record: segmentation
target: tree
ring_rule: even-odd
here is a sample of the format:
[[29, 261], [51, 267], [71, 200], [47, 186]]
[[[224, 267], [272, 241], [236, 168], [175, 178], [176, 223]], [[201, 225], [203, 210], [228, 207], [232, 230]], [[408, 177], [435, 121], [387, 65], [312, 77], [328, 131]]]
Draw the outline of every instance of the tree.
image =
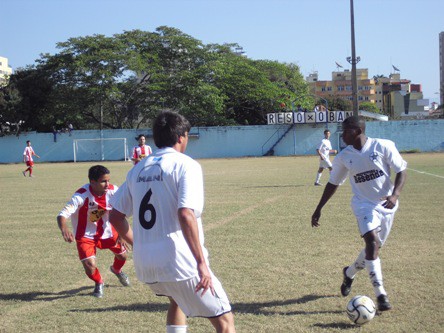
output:
[[[174, 28], [163, 26], [152, 32], [137, 30], [128, 31], [108, 37], [100, 35], [72, 38], [57, 44], [58, 52], [53, 55], [46, 54], [41, 56], [36, 65], [16, 74], [12, 81], [17, 92], [16, 104], [4, 102], [4, 110], [20, 110], [33, 129], [49, 132], [55, 124], [73, 123], [76, 128], [137, 128], [148, 125], [161, 109], [175, 110], [186, 115], [194, 126], [208, 126], [244, 124], [266, 124], [266, 113], [274, 112], [282, 105], [294, 110], [294, 101], [307, 103], [308, 88], [296, 65], [263, 60], [251, 60], [236, 53], [237, 44], [206, 44]], [[3, 99], [12, 93], [3, 91]]]
[[369, 102], [363, 102], [359, 104], [359, 109], [374, 113], [381, 113], [381, 112], [377, 106], [376, 105], [376, 104]]

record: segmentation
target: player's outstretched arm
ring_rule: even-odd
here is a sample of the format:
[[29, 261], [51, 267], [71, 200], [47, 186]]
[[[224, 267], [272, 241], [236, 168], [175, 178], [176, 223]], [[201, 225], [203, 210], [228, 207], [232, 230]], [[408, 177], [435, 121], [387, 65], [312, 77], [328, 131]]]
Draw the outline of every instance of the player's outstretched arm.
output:
[[127, 220], [126, 219], [126, 215], [122, 213], [114, 208], [110, 211], [109, 220], [110, 222], [116, 230], [119, 235], [124, 241], [125, 242], [133, 246], [133, 232]]
[[324, 191], [321, 198], [319, 203], [315, 210], [315, 212], [313, 213], [311, 221], [312, 227], [319, 227], [320, 225], [319, 220], [321, 216], [321, 211], [323, 207], [330, 199], [333, 196], [337, 189], [338, 185], [333, 185], [333, 184], [329, 182], [324, 189]]

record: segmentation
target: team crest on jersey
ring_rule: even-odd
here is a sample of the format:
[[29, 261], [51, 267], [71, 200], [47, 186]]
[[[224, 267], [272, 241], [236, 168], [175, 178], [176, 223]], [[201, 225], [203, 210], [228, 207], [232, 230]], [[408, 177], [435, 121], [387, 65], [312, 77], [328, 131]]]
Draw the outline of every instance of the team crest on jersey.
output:
[[372, 152], [369, 157], [372, 162], [375, 162], [379, 160], [380, 159], [380, 155], [376, 152]]
[[90, 222], [96, 222], [105, 214], [105, 210], [103, 209], [99, 209], [97, 210], [91, 211], [90, 216]]

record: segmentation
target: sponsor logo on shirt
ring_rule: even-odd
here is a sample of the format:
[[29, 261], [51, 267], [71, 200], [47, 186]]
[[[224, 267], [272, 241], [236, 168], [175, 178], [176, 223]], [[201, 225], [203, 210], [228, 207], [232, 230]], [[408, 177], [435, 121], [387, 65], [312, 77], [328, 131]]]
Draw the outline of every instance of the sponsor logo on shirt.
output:
[[377, 178], [382, 177], [384, 174], [385, 173], [381, 170], [369, 170], [371, 171], [367, 171], [354, 175], [355, 184], [356, 183], [361, 183], [376, 179]]

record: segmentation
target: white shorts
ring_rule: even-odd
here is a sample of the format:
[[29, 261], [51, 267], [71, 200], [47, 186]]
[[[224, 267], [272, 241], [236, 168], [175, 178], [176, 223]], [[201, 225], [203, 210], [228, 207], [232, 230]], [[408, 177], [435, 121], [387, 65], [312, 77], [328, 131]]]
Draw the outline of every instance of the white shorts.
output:
[[387, 213], [379, 212], [373, 209], [360, 209], [358, 214], [356, 216], [360, 233], [363, 237], [368, 231], [376, 230], [382, 246], [385, 242], [390, 232], [393, 222], [395, 213]]
[[154, 293], [159, 296], [169, 296], [175, 301], [187, 317], [200, 317], [211, 318], [220, 316], [231, 311], [231, 307], [227, 296], [219, 280], [212, 273], [212, 278], [215, 294], [214, 296], [209, 289], [202, 297], [200, 291], [196, 293], [195, 288], [201, 279], [198, 276], [187, 280], [174, 282], [161, 282], [150, 284], [148, 284]]
[[328, 168], [331, 168], [332, 166], [332, 164], [330, 160], [328, 159], [324, 159], [326, 160], [320, 160], [319, 167], [324, 169]]

